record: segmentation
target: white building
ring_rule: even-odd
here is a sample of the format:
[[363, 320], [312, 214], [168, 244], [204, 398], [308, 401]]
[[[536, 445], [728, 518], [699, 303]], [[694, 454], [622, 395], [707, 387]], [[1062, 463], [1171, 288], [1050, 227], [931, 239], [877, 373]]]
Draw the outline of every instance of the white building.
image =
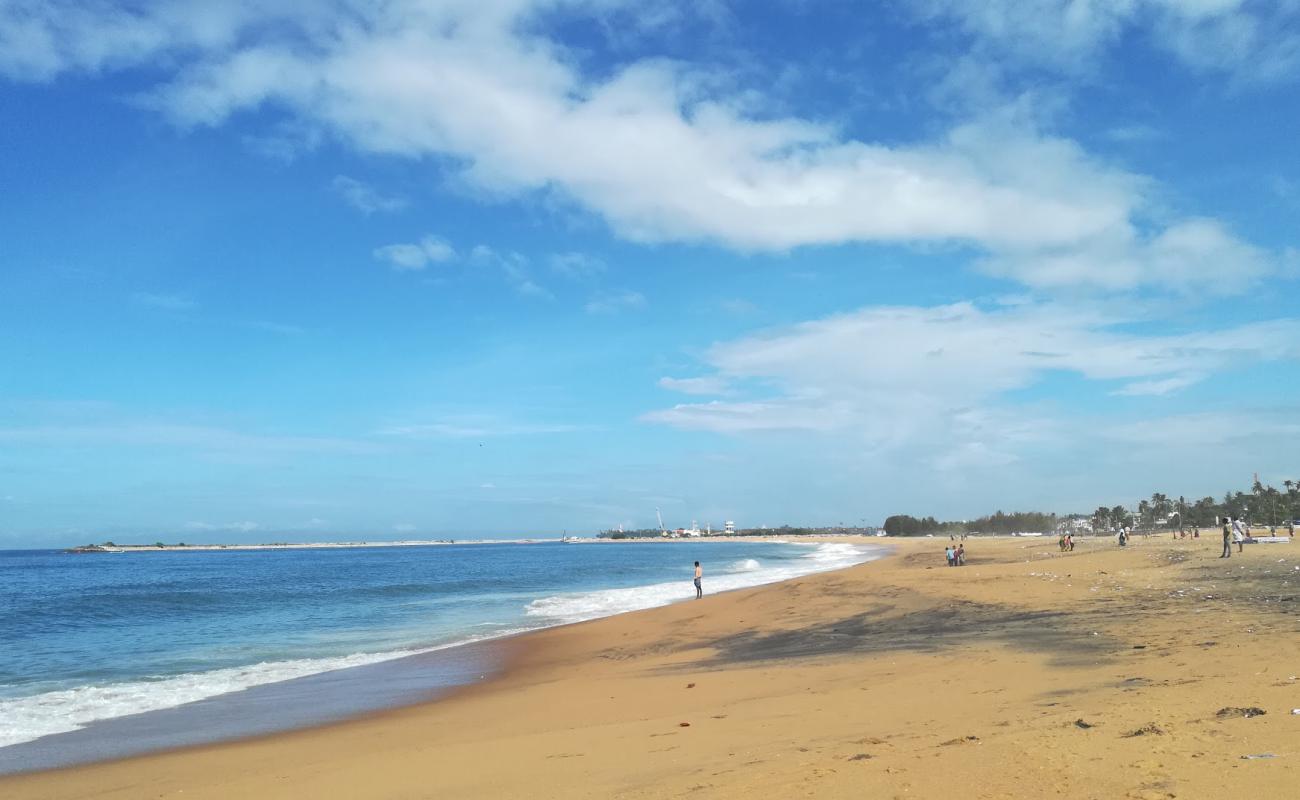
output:
[[724, 522], [724, 533], [729, 534], [734, 534], [736, 530], [734, 521], [728, 520]]

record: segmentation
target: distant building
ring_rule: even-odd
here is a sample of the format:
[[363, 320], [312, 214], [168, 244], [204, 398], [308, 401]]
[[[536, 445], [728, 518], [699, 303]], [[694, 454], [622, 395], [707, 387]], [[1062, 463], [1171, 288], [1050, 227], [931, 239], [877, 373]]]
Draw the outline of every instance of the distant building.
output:
[[736, 530], [734, 521], [728, 520], [724, 522], [724, 534], [734, 534]]

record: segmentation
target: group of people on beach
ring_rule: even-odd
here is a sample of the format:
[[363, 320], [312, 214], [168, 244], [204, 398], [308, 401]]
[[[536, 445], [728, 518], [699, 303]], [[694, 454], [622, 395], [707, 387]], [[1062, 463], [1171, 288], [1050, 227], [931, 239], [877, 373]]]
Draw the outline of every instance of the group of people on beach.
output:
[[947, 565], [951, 567], [958, 566], [964, 566], [965, 562], [965, 557], [964, 544], [960, 544], [956, 546], [946, 546], [945, 551]]
[[1072, 533], [1065, 533], [1059, 537], [1058, 544], [1059, 549], [1063, 552], [1073, 551], [1075, 545], [1073, 535]]

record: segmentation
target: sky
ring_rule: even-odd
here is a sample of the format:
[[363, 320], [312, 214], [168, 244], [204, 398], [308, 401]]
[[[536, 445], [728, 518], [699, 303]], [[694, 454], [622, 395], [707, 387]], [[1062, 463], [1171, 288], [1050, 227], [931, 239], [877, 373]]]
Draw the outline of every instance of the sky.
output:
[[1300, 4], [1297, 0], [890, 0], [879, 2], [609, 0], [243, 1], [0, 0], [0, 547], [61, 546], [95, 540], [241, 542], [587, 533], [621, 526], [688, 525], [877, 524], [894, 512], [964, 519], [1003, 509], [1084, 512], [1161, 493], [1199, 497], [1300, 476]]

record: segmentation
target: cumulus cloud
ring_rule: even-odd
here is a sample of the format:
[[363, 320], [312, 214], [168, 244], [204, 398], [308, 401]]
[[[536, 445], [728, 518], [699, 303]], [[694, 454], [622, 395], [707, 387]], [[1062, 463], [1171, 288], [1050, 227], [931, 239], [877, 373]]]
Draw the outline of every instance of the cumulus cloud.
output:
[[982, 267], [991, 274], [1011, 278], [1031, 286], [1048, 290], [1069, 287], [1087, 287], [1111, 291], [1123, 291], [1149, 287], [1182, 294], [1236, 294], [1268, 275], [1279, 272], [1278, 258], [1238, 239], [1216, 221], [1198, 217], [1176, 223], [1148, 237], [1130, 229], [1093, 240], [1085, 246], [1022, 251], [1008, 250], [982, 261]]
[[394, 196], [386, 196], [373, 187], [358, 180], [338, 174], [331, 183], [332, 189], [342, 197], [350, 205], [368, 215], [377, 212], [393, 212], [406, 207], [407, 203], [405, 198]]
[[1300, 6], [1290, 0], [1088, 0], [984, 0], [975, 4], [961, 0], [910, 0], [907, 4], [923, 21], [955, 24], [973, 40], [977, 47], [1039, 67], [1050, 67], [1070, 73], [1093, 71], [1104, 54], [1127, 39], [1146, 42], [1194, 69], [1220, 72], [1251, 80], [1270, 80], [1293, 77], [1300, 68], [1300, 37], [1294, 25], [1300, 20]]
[[441, 238], [428, 234], [416, 243], [398, 243], [377, 248], [372, 252], [375, 258], [389, 263], [395, 271], [418, 271], [426, 269], [430, 264], [446, 262], [454, 258], [456, 254], [451, 245]]
[[681, 428], [733, 434], [762, 431], [822, 431], [851, 436], [860, 446], [879, 449], [908, 445], [937, 453], [935, 465], [955, 468], [973, 453], [999, 453], [994, 459], [1014, 458], [1017, 451], [1061, 441], [1063, 424], [1041, 409], [1016, 407], [1007, 397], [1056, 373], [1072, 373], [1106, 391], [1119, 381], [1118, 393], [1155, 396], [1182, 389], [1207, 376], [1241, 365], [1300, 357], [1300, 320], [1267, 321], [1207, 332], [1149, 335], [1124, 332], [1114, 319], [1060, 304], [1027, 304], [985, 310], [966, 302], [947, 306], [874, 308], [796, 325], [713, 345], [702, 357], [721, 386], [743, 381], [766, 388], [732, 400], [680, 404], [646, 414], [642, 419]]
[[[620, 236], [639, 241], [710, 241], [747, 251], [850, 242], [954, 242], [989, 251], [992, 268], [1035, 285], [1162, 286], [1181, 277], [1162, 260], [1164, 242], [1185, 237], [1184, 222], [1149, 231], [1135, 222], [1148, 210], [1144, 179], [1097, 160], [1071, 140], [1049, 134], [1016, 112], [983, 114], [928, 140], [891, 144], [850, 136], [826, 123], [792, 116], [756, 116], [745, 92], [704, 68], [662, 59], [624, 60], [597, 77], [583, 73], [580, 60], [547, 34], [544, 15], [630, 14], [652, 26], [651, 12], [618, 0], [516, 0], [486, 4], [401, 1], [379, 4], [340, 1], [303, 10], [291, 4], [143, 4], [130, 6], [11, 2], [5, 6], [6, 43], [17, 43], [0, 64], [10, 77], [40, 81], [69, 70], [101, 71], [148, 63], [166, 77], [149, 92], [148, 103], [183, 126], [220, 125], [241, 112], [271, 111], [305, 130], [323, 131], [363, 152], [421, 159], [436, 157], [458, 166], [465, 183], [502, 197], [550, 193], [602, 217]], [[1051, 46], [1069, 53], [1112, 38], [1131, 16], [1115, 3], [1042, 3], [1046, 27], [1063, 26]], [[934, 3], [928, 12], [990, 37], [1000, 30], [1019, 35], [1040, 16], [997, 2], [982, 5]], [[410, 244], [387, 247], [381, 256], [400, 269], [420, 269], [435, 259], [426, 248]], [[1122, 260], [1126, 274], [1097, 281], [1081, 262], [1098, 263], [1097, 253]], [[1251, 249], [1217, 225], [1218, 242], [1198, 242], [1240, 255]], [[1205, 14], [1163, 10], [1201, 28], [1220, 19], [1204, 3]], [[1236, 288], [1268, 261], [1254, 260], [1222, 285]], [[520, 293], [543, 295], [541, 286], [525, 277], [514, 284]]]
[[553, 271], [565, 277], [576, 280], [584, 280], [593, 278], [605, 272], [607, 268], [603, 260], [587, 254], [577, 252], [556, 253], [550, 257], [549, 261]]
[[498, 269], [512, 289], [520, 296], [546, 300], [554, 299], [554, 294], [534, 280], [530, 268], [530, 261], [526, 256], [514, 251], [499, 251], [487, 245], [481, 244], [474, 247], [470, 252], [470, 259], [473, 263]]

